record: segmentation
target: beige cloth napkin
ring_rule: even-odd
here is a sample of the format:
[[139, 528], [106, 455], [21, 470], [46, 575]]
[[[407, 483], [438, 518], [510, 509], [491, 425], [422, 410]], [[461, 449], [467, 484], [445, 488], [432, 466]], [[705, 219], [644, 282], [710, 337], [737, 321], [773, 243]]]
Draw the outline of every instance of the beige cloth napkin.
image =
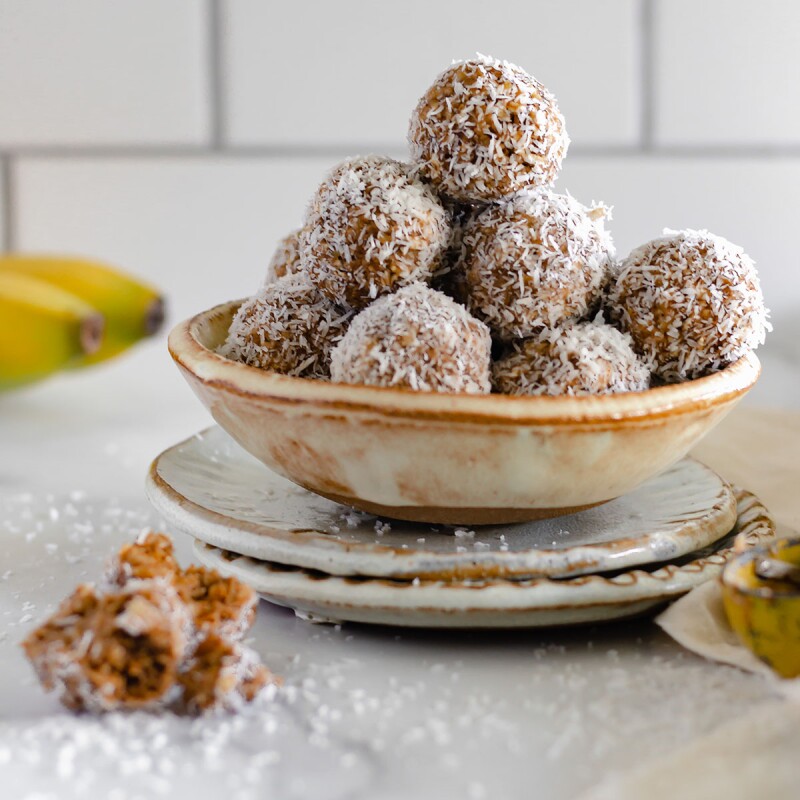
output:
[[[673, 800], [678, 797], [705, 800], [799, 800], [800, 794], [800, 680], [780, 680], [767, 666], [741, 644], [726, 620], [719, 581], [711, 581], [678, 600], [654, 620], [664, 631], [684, 647], [712, 661], [728, 664], [759, 675], [773, 684], [777, 700], [757, 708], [674, 751], [623, 774], [613, 775], [583, 796], [581, 800]], [[786, 412], [743, 409], [733, 413], [693, 454], [733, 482], [757, 494], [778, 523], [778, 536], [788, 536], [800, 528], [800, 415]]]

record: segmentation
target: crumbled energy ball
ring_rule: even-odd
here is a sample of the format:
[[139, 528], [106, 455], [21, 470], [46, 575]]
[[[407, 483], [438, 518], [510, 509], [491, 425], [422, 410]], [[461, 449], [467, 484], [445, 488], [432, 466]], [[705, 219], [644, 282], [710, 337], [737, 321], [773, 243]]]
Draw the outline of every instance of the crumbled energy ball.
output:
[[146, 532], [134, 543], [123, 547], [110, 564], [100, 588], [84, 584], [62, 603], [54, 615], [29, 635], [22, 645], [45, 689], [58, 691], [61, 701], [70, 709], [97, 712], [128, 709], [169, 709], [183, 713], [196, 713], [214, 707], [232, 709], [255, 698], [268, 684], [276, 682], [254, 652], [239, 643], [253, 623], [257, 599], [254, 591], [234, 578], [225, 578], [214, 570], [194, 566], [182, 571], [174, 559], [172, 543], [163, 533]]
[[28, 636], [22, 646], [46, 690], [57, 691], [63, 704], [72, 709], [99, 712], [126, 709], [152, 709], [164, 707], [171, 701], [179, 668], [190, 644], [191, 628], [189, 614], [174, 588], [165, 581], [136, 581], [134, 586], [103, 594], [98, 593], [92, 586], [84, 584], [65, 600], [53, 616]]

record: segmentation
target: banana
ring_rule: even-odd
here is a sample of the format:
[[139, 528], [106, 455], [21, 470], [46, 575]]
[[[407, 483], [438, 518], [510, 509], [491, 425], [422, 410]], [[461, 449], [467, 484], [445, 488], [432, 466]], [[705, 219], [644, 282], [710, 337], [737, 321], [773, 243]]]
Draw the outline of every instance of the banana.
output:
[[104, 317], [87, 303], [62, 289], [36, 278], [7, 271], [0, 271], [0, 389], [8, 388], [37, 380], [97, 351], [101, 344], [104, 326]]
[[67, 257], [24, 255], [9, 255], [0, 257], [0, 274], [15, 274], [29, 276], [49, 283], [71, 293], [97, 309], [106, 318], [106, 330], [104, 339], [97, 351], [78, 360], [73, 366], [81, 366], [106, 360], [118, 354], [137, 341], [158, 331], [164, 320], [164, 301], [157, 289], [102, 263]]

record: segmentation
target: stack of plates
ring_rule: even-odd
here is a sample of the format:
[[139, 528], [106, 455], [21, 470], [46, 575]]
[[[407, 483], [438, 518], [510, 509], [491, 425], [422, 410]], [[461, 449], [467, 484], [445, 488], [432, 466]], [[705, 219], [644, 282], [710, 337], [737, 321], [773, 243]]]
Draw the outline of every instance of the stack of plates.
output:
[[147, 482], [148, 498], [170, 526], [194, 537], [196, 554], [203, 563], [246, 581], [269, 601], [285, 606], [310, 619], [426, 627], [481, 628], [550, 626], [618, 619], [652, 610], [717, 576], [735, 549], [751, 546], [774, 535], [774, 523], [755, 495], [733, 488], [699, 461], [685, 459], [627, 495], [589, 510], [555, 519], [471, 529], [400, 522], [356, 512], [304, 490], [273, 473], [237, 445], [216, 426], [163, 452], [153, 463]]

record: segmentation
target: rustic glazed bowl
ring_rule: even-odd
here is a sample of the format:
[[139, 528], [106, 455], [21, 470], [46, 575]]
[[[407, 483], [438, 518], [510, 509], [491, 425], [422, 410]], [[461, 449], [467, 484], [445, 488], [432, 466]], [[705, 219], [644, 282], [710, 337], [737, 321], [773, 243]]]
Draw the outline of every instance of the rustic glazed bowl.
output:
[[761, 368], [755, 355], [748, 355], [719, 373], [689, 382], [626, 394], [572, 397], [529, 397], [453, 395], [340, 384], [280, 375], [233, 362], [213, 352], [224, 339], [238, 301], [217, 306], [175, 326], [169, 337], [169, 351], [190, 385], [217, 422], [239, 444], [273, 470], [313, 492], [371, 513], [413, 521], [472, 525], [523, 521], [572, 513], [619, 497], [678, 460], [721, 420], [754, 384]]

